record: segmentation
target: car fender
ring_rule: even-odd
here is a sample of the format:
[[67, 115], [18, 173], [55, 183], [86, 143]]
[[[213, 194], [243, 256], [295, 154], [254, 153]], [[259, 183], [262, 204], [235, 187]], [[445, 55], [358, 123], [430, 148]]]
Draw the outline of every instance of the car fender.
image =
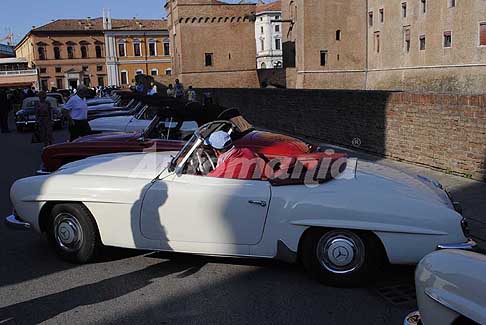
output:
[[19, 217], [24, 221], [30, 223], [35, 231], [41, 232], [40, 222], [41, 212], [45, 204], [49, 202], [73, 202], [73, 197], [77, 203], [84, 204], [92, 214], [98, 227], [102, 243], [105, 245], [129, 248], [149, 248], [156, 249], [161, 244], [157, 241], [147, 240], [141, 235], [139, 225], [139, 217], [143, 196], [151, 184], [150, 180], [138, 178], [130, 178], [95, 176], [52, 174], [54, 175], [30, 177], [15, 182], [11, 189], [11, 200]]
[[446, 250], [429, 254], [418, 264], [415, 276], [417, 296], [417, 301], [424, 324], [451, 324], [460, 314], [480, 324], [486, 324], [486, 281], [484, 275], [486, 271], [486, 256], [477, 253], [455, 250]]

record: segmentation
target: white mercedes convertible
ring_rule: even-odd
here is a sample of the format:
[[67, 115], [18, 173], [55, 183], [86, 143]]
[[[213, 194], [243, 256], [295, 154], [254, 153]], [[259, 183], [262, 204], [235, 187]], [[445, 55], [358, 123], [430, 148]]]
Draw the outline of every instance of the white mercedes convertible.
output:
[[[98, 118], [94, 119], [89, 122], [91, 128], [93, 132], [139, 132], [143, 131], [148, 127], [155, 116], [160, 111], [160, 107], [146, 105], [145, 107], [141, 109], [138, 113], [132, 116], [111, 116]], [[197, 121], [183, 121], [182, 125], [180, 130], [185, 133], [190, 132], [189, 137], [198, 127]]]
[[[55, 173], [18, 180], [11, 188], [11, 199], [15, 212], [5, 220], [10, 227], [33, 230], [45, 234], [60, 257], [78, 263], [93, 261], [101, 245], [129, 248], [237, 257], [274, 258], [290, 262], [302, 261], [307, 270], [321, 281], [338, 286], [357, 285], [376, 274], [383, 261], [398, 264], [416, 264], [427, 254], [439, 248], [471, 249], [476, 244], [467, 237], [467, 224], [440, 184], [430, 179], [411, 175], [379, 165], [348, 159], [330, 160], [340, 167], [328, 166], [331, 173], [319, 171], [315, 182], [307, 183], [301, 175], [313, 172], [308, 157], [326, 160], [326, 153], [314, 153], [286, 160], [278, 156], [257, 158], [270, 166], [270, 170], [250, 179], [208, 177], [207, 173], [214, 169], [215, 155], [205, 144], [205, 140], [216, 130], [225, 130], [235, 138], [242, 136], [236, 125], [227, 121], [216, 121], [201, 127], [179, 152], [162, 152], [102, 155], [67, 164]], [[323, 169], [324, 164], [313, 164]]]

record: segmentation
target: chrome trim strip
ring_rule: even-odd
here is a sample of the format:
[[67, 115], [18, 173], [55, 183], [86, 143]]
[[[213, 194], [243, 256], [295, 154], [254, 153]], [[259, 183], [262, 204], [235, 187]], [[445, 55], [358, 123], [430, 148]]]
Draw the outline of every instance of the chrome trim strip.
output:
[[438, 245], [437, 249], [450, 249], [469, 250], [474, 249], [477, 245], [477, 244], [474, 240], [470, 239], [468, 239], [468, 241], [464, 243], [444, 244], [442, 244]]
[[30, 124], [34, 124], [38, 122], [35, 121], [17, 121], [16, 124], [25, 125]]
[[37, 170], [35, 174], [39, 176], [42, 175], [50, 175], [51, 173], [52, 172], [45, 171], [41, 169], [39, 170]]
[[14, 215], [9, 215], [5, 220], [5, 224], [10, 228], [16, 230], [30, 230], [31, 226], [31, 224], [24, 222], [20, 220]]

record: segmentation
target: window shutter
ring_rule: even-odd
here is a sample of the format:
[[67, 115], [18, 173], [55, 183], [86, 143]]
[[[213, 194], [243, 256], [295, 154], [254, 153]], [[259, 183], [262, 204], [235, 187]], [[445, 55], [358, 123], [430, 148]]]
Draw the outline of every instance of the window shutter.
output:
[[486, 23], [481, 23], [480, 26], [480, 45], [482, 45], [486, 46]]

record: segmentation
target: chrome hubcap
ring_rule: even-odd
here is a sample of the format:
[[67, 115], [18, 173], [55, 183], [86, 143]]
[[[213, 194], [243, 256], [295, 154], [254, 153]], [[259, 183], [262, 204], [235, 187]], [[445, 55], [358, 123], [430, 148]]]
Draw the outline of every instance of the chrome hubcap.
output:
[[330, 231], [322, 236], [317, 245], [317, 257], [319, 262], [324, 268], [333, 273], [339, 274], [350, 273], [363, 265], [365, 257], [365, 249], [364, 244], [359, 236], [351, 232], [345, 231]]
[[54, 224], [54, 232], [56, 241], [59, 247], [65, 251], [69, 252], [73, 252], [79, 250], [83, 242], [83, 234], [81, 226], [78, 221], [73, 215], [66, 213], [62, 213], [55, 217]]

